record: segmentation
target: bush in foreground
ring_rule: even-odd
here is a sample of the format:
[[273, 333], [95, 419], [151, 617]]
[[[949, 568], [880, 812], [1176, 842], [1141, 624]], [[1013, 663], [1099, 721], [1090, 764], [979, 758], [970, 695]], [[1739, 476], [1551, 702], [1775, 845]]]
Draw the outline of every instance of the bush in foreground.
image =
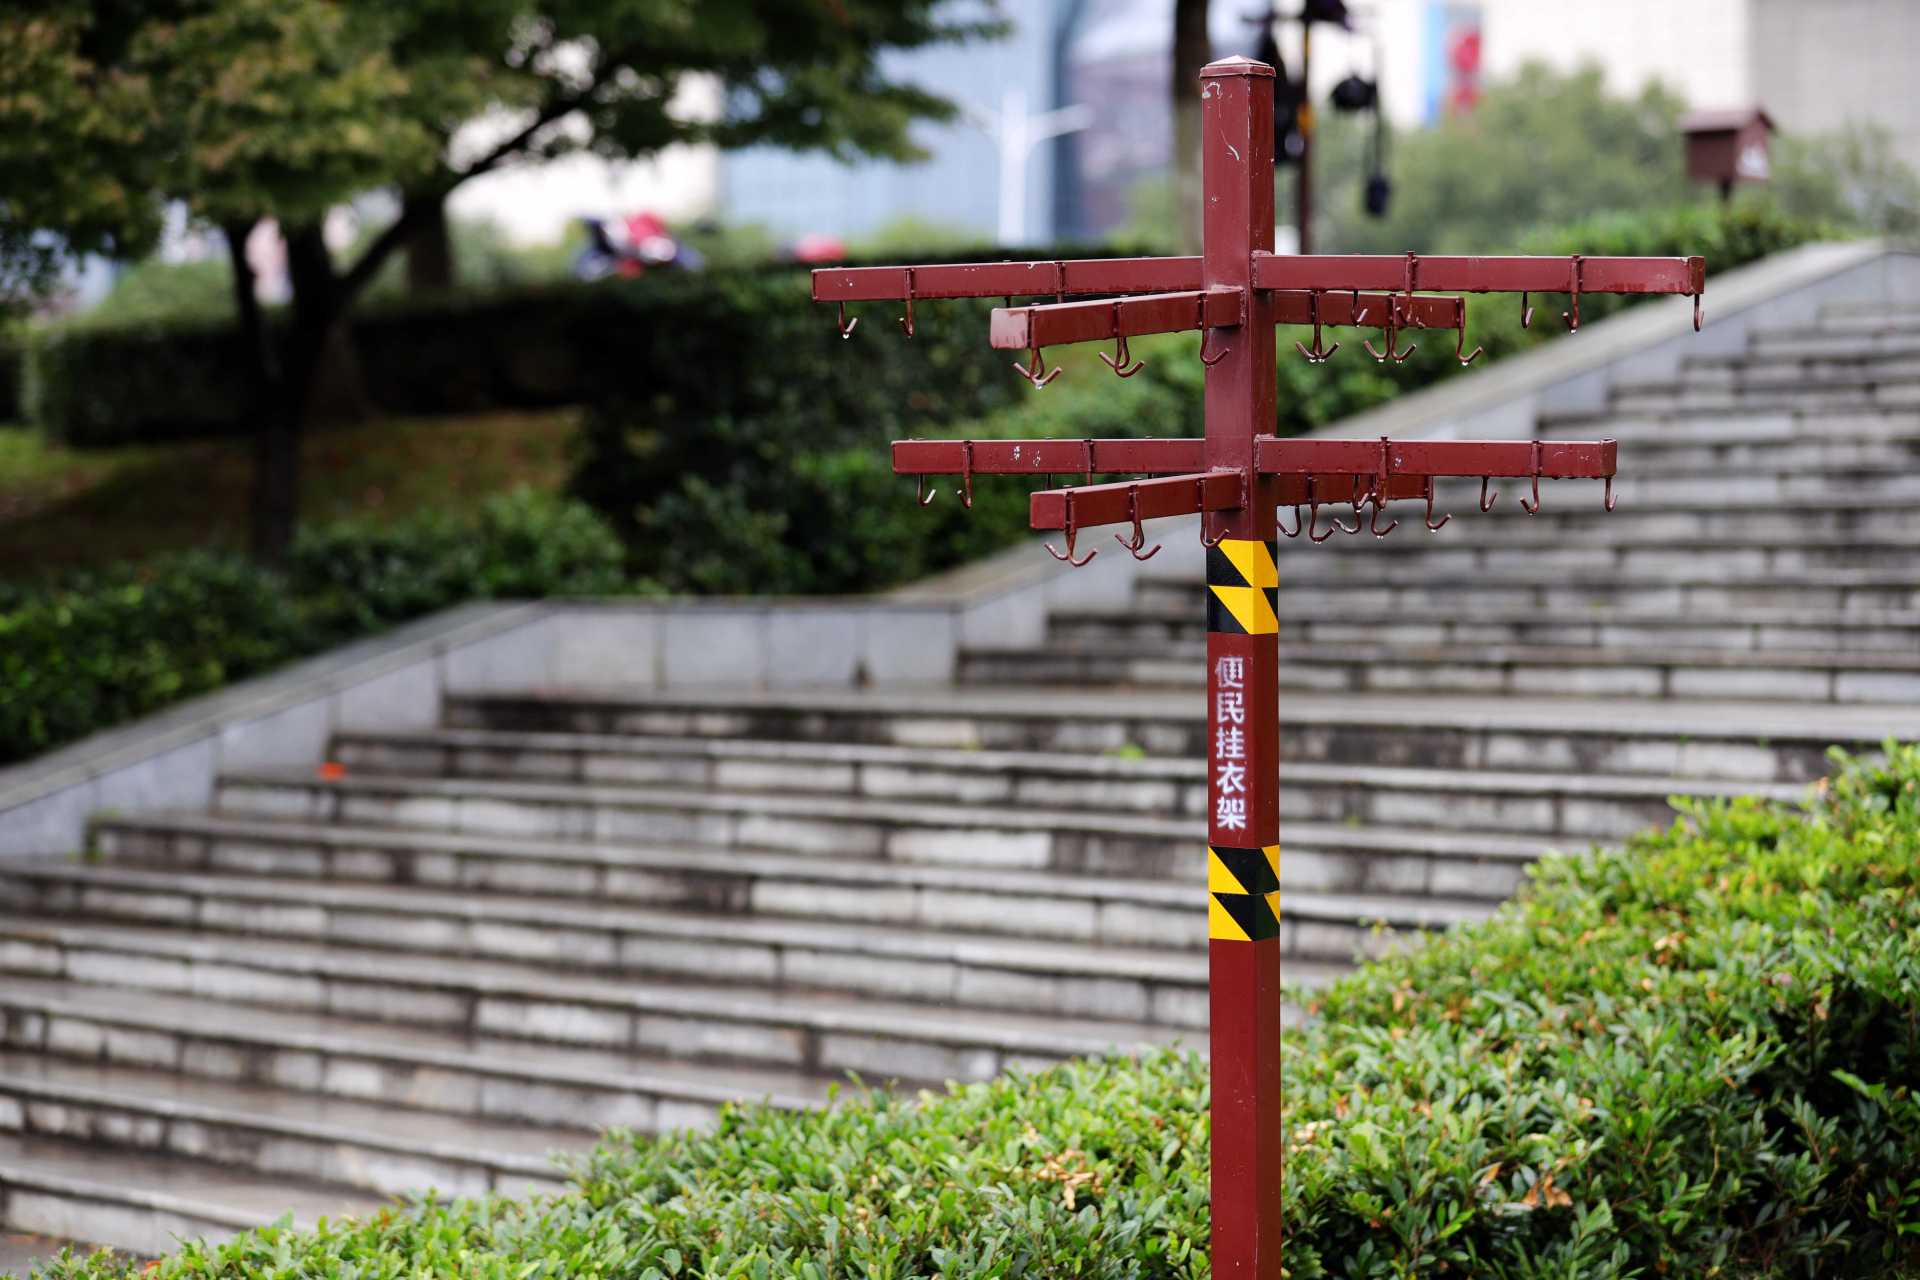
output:
[[[1545, 863], [1520, 899], [1491, 920], [1369, 967], [1322, 997], [1319, 1022], [1288, 1040], [1288, 1260], [1293, 1277], [1857, 1277], [1920, 1274], [1920, 899], [1920, 749], [1890, 747], [1888, 764], [1851, 763], [1800, 812], [1745, 801], [1689, 807], [1683, 820], [1620, 851]], [[638, 1140], [614, 1134], [578, 1167], [574, 1190], [541, 1200], [434, 1203], [305, 1232], [270, 1227], [218, 1248], [189, 1247], [152, 1271], [159, 1279], [248, 1276], [673, 1277], [1205, 1277], [1207, 1075], [1195, 1056], [1167, 1053], [1076, 1064], [910, 1100], [871, 1095], [821, 1115], [731, 1108], [716, 1133]], [[134, 1265], [104, 1257], [58, 1261], [44, 1272], [60, 1280], [131, 1276]]]

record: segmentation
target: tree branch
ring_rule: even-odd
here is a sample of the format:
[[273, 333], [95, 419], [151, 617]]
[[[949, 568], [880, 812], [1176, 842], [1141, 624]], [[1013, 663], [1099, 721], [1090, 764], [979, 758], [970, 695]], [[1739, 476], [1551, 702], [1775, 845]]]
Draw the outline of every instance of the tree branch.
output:
[[[637, 50], [628, 47], [602, 63], [602, 70], [578, 91], [552, 99], [537, 111], [532, 121], [460, 171], [447, 173], [436, 194], [442, 198], [466, 181], [494, 169], [517, 152], [524, 150], [542, 130], [574, 111], [587, 106], [606, 83], [610, 69], [621, 67]], [[401, 214], [369, 244], [356, 261], [340, 276], [339, 295], [342, 305], [347, 305], [369, 284], [387, 260], [409, 240], [425, 214], [421, 202], [403, 202]]]

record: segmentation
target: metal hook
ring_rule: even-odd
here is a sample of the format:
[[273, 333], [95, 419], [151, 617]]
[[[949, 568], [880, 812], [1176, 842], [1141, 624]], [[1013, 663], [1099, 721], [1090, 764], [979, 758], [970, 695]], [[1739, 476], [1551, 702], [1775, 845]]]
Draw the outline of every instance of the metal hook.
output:
[[1532, 449], [1532, 503], [1525, 496], [1519, 499], [1520, 505], [1530, 516], [1538, 514], [1540, 507], [1539, 481], [1541, 472], [1541, 443], [1535, 439]]
[[1617, 497], [1613, 491], [1613, 485], [1614, 477], [1608, 475], [1605, 479], [1605, 487], [1603, 501], [1603, 509], [1610, 514], [1616, 509]]
[[1313, 344], [1311, 350], [1295, 339], [1294, 344], [1301, 355], [1311, 364], [1324, 364], [1339, 348], [1340, 344], [1336, 342], [1332, 347], [1322, 349], [1322, 325], [1318, 303], [1320, 294], [1316, 291], [1309, 293], [1310, 320], [1313, 327]]
[[1115, 355], [1110, 358], [1105, 352], [1099, 353], [1100, 359], [1108, 365], [1116, 375], [1122, 378], [1131, 377], [1144, 367], [1144, 361], [1133, 360], [1129, 368], [1130, 354], [1126, 337], [1117, 335]]
[[1210, 358], [1207, 354], [1207, 349], [1211, 342], [1213, 328], [1209, 327], [1203, 330], [1203, 343], [1199, 357], [1203, 365], [1210, 368], [1217, 364], [1230, 353], [1230, 348], [1221, 351]]
[[1082, 567], [1093, 559], [1098, 553], [1097, 549], [1090, 550], [1085, 556], [1076, 559], [1074, 555], [1077, 530], [1074, 514], [1075, 492], [1069, 491], [1065, 496], [1066, 516], [1064, 526], [1066, 549], [1064, 554], [1050, 544], [1045, 544], [1045, 549], [1056, 559], [1067, 563], [1072, 567]]
[[1132, 523], [1132, 535], [1130, 539], [1117, 533], [1113, 535], [1117, 541], [1130, 552], [1137, 561], [1145, 561], [1151, 559], [1161, 548], [1161, 544], [1156, 544], [1153, 549], [1142, 554], [1141, 549], [1144, 544], [1144, 534], [1138, 509], [1138, 487], [1136, 483], [1128, 488], [1129, 510]]
[[1373, 509], [1368, 528], [1377, 539], [1383, 538], [1398, 527], [1399, 521], [1395, 518], [1383, 531], [1378, 524], [1378, 517], [1383, 512], [1386, 495], [1390, 486], [1391, 468], [1391, 443], [1388, 437], [1382, 436], [1379, 443], [1380, 457], [1379, 469], [1372, 482], [1370, 497]]
[[1578, 331], [1580, 320], [1579, 310], [1580, 296], [1583, 274], [1583, 255], [1575, 254], [1570, 257], [1570, 289], [1571, 311], [1562, 313], [1571, 333]]
[[1364, 325], [1369, 309], [1360, 305], [1359, 292], [1356, 288], [1350, 292], [1351, 296], [1350, 309], [1352, 313], [1351, 323], [1356, 326]]
[[1290, 539], [1299, 537], [1302, 529], [1299, 504], [1293, 504], [1292, 508], [1295, 519], [1295, 527], [1289, 531], [1276, 514], [1276, 528], [1284, 536]]
[[1429, 532], [1437, 532], [1450, 522], [1451, 514], [1443, 515], [1437, 523], [1433, 519], [1433, 506], [1435, 495], [1435, 480], [1430, 476], [1426, 479], [1424, 496], [1426, 505], [1425, 520], [1425, 525]]
[[917, 504], [922, 507], [929, 505], [937, 495], [937, 488], [929, 491], [926, 487], [926, 477], [922, 475], [916, 475], [916, 492]]
[[1488, 489], [1490, 478], [1483, 476], [1481, 492], [1479, 500], [1479, 510], [1483, 513], [1489, 512], [1497, 500], [1500, 492], [1496, 489], [1489, 496]]
[[1030, 348], [1030, 361], [1025, 365], [1018, 361], [1013, 362], [1013, 367], [1037, 389], [1043, 388], [1060, 375], [1062, 369], [1057, 366], [1051, 371], [1046, 370], [1038, 345]]
[[1384, 327], [1386, 349], [1384, 353], [1375, 351], [1369, 340], [1363, 340], [1363, 346], [1377, 362], [1385, 362], [1389, 359], [1396, 363], [1403, 362], [1417, 350], [1417, 344], [1410, 345], [1403, 351], [1396, 351], [1398, 328], [1398, 315], [1399, 305], [1397, 299], [1390, 299], [1388, 304], [1389, 310], [1387, 321]]
[[846, 314], [846, 305], [844, 301], [838, 304], [839, 319], [838, 324], [839, 333], [843, 340], [851, 337], [854, 329], [858, 322], [858, 317], [849, 320]]
[[1702, 327], [1702, 297], [1701, 293], [1694, 293], [1693, 298], [1693, 330], [1698, 333]]
[[1120, 302], [1116, 299], [1113, 305], [1113, 320], [1116, 346], [1114, 356], [1109, 357], [1104, 352], [1100, 353], [1100, 358], [1118, 376], [1124, 378], [1131, 377], [1144, 367], [1144, 361], [1135, 361], [1128, 367], [1130, 359], [1127, 338], [1121, 331]]
[[1208, 510], [1205, 505], [1205, 486], [1204, 477], [1197, 477], [1196, 482], [1196, 502], [1199, 512], [1198, 534], [1201, 545], [1208, 550], [1215, 549], [1226, 536], [1224, 531], [1211, 539], [1207, 538]]
[[1456, 323], [1457, 335], [1455, 356], [1462, 367], [1468, 366], [1483, 353], [1484, 347], [1478, 344], [1472, 353], [1463, 355], [1464, 345], [1466, 314], [1465, 298], [1458, 298], [1456, 302]]
[[908, 266], [905, 270], [906, 293], [905, 297], [906, 313], [898, 322], [904, 334], [909, 340], [915, 336], [914, 308], [914, 268]]
[[1334, 527], [1329, 529], [1324, 533], [1317, 533], [1317, 515], [1320, 504], [1311, 500], [1311, 491], [1309, 497], [1309, 519], [1307, 533], [1310, 541], [1316, 544], [1324, 543], [1331, 538], [1336, 530], [1343, 528], [1337, 518], [1333, 521]]
[[970, 511], [973, 505], [973, 497], [971, 485], [972, 477], [972, 443], [970, 439], [962, 441], [963, 451], [963, 491], [954, 491], [962, 498], [963, 506]]
[[1521, 323], [1523, 330], [1530, 328], [1531, 321], [1533, 317], [1534, 309], [1528, 304], [1528, 291], [1522, 291], [1520, 302], [1521, 306]]

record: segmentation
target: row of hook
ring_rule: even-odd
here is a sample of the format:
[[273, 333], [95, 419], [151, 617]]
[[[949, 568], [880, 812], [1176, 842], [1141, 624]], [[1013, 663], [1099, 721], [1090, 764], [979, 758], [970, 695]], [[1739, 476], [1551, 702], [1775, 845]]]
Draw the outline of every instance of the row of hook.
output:
[[[1157, 543], [1150, 549], [1145, 549], [1145, 537], [1139, 507], [1138, 484], [1128, 486], [1128, 505], [1131, 527], [1130, 534], [1114, 534], [1114, 539], [1138, 561], [1148, 561], [1161, 550], [1163, 544]], [[1066, 517], [1063, 523], [1066, 546], [1064, 553], [1049, 543], [1044, 547], [1054, 558], [1077, 568], [1089, 563], [1099, 553], [1097, 548], [1088, 550], [1084, 556], [1075, 557], [1075, 550], [1078, 528], [1074, 520], [1075, 493], [1069, 490], [1066, 495]], [[1195, 477], [1196, 503], [1200, 518], [1198, 530], [1200, 545], [1209, 550], [1217, 546], [1226, 534], [1220, 533], [1211, 538], [1207, 537], [1208, 511], [1205, 505], [1205, 477]]]

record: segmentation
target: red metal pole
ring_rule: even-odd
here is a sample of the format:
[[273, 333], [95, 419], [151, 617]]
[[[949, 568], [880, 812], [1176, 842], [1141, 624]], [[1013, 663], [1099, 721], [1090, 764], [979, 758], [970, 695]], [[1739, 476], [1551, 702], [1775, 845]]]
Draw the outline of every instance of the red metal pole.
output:
[[1271, 298], [1252, 289], [1252, 254], [1274, 248], [1273, 68], [1247, 59], [1229, 57], [1202, 69], [1203, 286], [1246, 288], [1249, 299], [1244, 324], [1205, 335], [1221, 358], [1206, 371], [1204, 459], [1209, 469], [1245, 468], [1251, 499], [1240, 511], [1203, 517], [1205, 537], [1221, 539], [1208, 553], [1209, 852], [1212, 1266], [1221, 1280], [1273, 1280], [1281, 1270], [1280, 943], [1278, 921], [1277, 577], [1274, 554], [1277, 481], [1256, 471], [1253, 440], [1276, 422], [1275, 322]]

